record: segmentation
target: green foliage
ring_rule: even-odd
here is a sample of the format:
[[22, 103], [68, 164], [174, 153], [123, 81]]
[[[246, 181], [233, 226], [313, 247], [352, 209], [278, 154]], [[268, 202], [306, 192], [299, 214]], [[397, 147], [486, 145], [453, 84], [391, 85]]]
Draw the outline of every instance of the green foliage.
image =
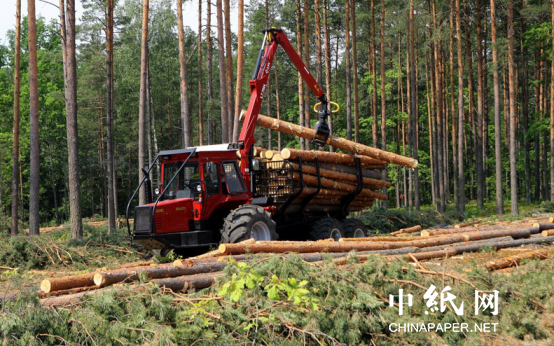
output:
[[464, 219], [459, 214], [454, 211], [447, 211], [444, 215], [430, 209], [424, 210], [420, 212], [412, 212], [402, 209], [390, 209], [374, 208], [374, 209], [362, 211], [359, 217], [363, 220], [370, 230], [374, 230], [375, 234], [386, 234], [403, 228], [420, 225], [424, 228], [428, 228], [443, 224], [453, 224]]
[[4, 234], [0, 236], [0, 263], [5, 266], [22, 269], [38, 269], [68, 267], [78, 270], [94, 267], [98, 267], [136, 260], [140, 257], [131, 247], [128, 239], [121, 233], [108, 236], [106, 227], [93, 227], [86, 224], [84, 228], [85, 236], [82, 240], [69, 240], [70, 229], [66, 228], [45, 233], [37, 237], [24, 234], [13, 237]]
[[[303, 262], [300, 257], [283, 258], [276, 256], [254, 264], [231, 263], [214, 286], [186, 296], [164, 294], [154, 285], [139, 293], [128, 290], [123, 293], [109, 290], [99, 294], [87, 296], [79, 308], [49, 309], [41, 307], [35, 295], [23, 295], [17, 300], [3, 302], [0, 323], [0, 338], [12, 345], [67, 344], [96, 345], [135, 344], [148, 345], [274, 344], [307, 345], [334, 344], [395, 345], [400, 344], [429, 345], [431, 336], [427, 333], [389, 333], [389, 323], [498, 323], [497, 337], [547, 343], [552, 340], [540, 304], [551, 310], [548, 304], [554, 297], [550, 284], [554, 278], [554, 260], [530, 262], [518, 270], [518, 275], [489, 274], [485, 269], [473, 263], [466, 275], [479, 290], [498, 290], [500, 297], [499, 315], [494, 316], [487, 312], [475, 317], [473, 309], [474, 288], [460, 280], [443, 279], [442, 275], [424, 275], [415, 271], [403, 261], [389, 261], [377, 256], [368, 259], [365, 263], [338, 267], [330, 261], [315, 266]], [[450, 311], [425, 313], [428, 309], [423, 298], [426, 289], [433, 284], [440, 291], [444, 285], [452, 287], [452, 293], [462, 301], [467, 301], [463, 316], [456, 316]], [[459, 333], [448, 331], [434, 333], [432, 337], [438, 344], [457, 345], [486, 345], [489, 339], [478, 333]], [[400, 288], [413, 296], [413, 307], [404, 306], [404, 314], [400, 317], [397, 307], [388, 307], [388, 294], [397, 294]], [[235, 299], [233, 286], [240, 287], [240, 297]], [[410, 283], [416, 283], [424, 289]]]

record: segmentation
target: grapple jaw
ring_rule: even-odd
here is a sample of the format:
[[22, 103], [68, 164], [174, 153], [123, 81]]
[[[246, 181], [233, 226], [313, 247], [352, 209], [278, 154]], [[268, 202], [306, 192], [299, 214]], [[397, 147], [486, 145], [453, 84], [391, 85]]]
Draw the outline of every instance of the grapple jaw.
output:
[[313, 128], [316, 131], [312, 140], [311, 141], [312, 144], [322, 147], [324, 147], [330, 134], [330, 129], [325, 119], [326, 115], [323, 114], [326, 112], [322, 112], [321, 114], [320, 112], [320, 118], [316, 123]]

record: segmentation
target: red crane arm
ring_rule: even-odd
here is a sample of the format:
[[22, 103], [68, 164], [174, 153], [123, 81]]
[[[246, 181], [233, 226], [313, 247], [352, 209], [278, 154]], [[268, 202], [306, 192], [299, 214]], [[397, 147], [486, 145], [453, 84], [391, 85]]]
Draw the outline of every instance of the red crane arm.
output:
[[328, 102], [321, 87], [307, 69], [301, 58], [297, 53], [284, 32], [280, 29], [268, 29], [265, 34], [264, 41], [260, 50], [254, 74], [250, 82], [251, 97], [239, 137], [239, 144], [241, 156], [241, 168], [243, 175], [249, 179], [249, 163], [248, 158], [251, 148], [255, 141], [254, 134], [258, 116], [265, 92], [272, 64], [278, 45], [281, 45], [293, 63], [316, 97], [322, 102], [324, 111], [326, 112]]

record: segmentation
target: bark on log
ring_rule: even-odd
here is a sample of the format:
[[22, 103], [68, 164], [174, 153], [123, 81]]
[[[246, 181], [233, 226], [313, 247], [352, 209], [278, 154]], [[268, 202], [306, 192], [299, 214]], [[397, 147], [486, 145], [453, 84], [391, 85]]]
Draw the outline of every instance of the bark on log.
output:
[[[320, 162], [320, 169], [324, 169], [330, 171], [349, 174], [356, 175], [357, 173], [356, 167], [354, 167], [343, 165], [332, 164], [328, 163]], [[381, 167], [383, 168], [375, 169], [362, 168], [362, 176], [367, 177], [380, 180], [382, 177], [382, 170], [384, 169], [384, 165]], [[304, 168], [307, 166], [316, 168], [315, 162], [303, 162], [302, 164]], [[295, 161], [290, 163], [299, 163]]]
[[[160, 267], [144, 268], [124, 269], [113, 271], [96, 273], [94, 276], [94, 283], [100, 287], [104, 287], [121, 282], [131, 282], [139, 279], [139, 274], [145, 275], [149, 279], [155, 279], [197, 274], [213, 272], [222, 270], [225, 267], [226, 263], [207, 263], [209, 264], [173, 266], [172, 265]], [[237, 243], [240, 247], [245, 245]]]
[[355, 241], [360, 241], [389, 242], [393, 242], [412, 241], [421, 240], [421, 238], [420, 237], [412, 236], [401, 237], [391, 236], [370, 236], [372, 237], [358, 238], [342, 238], [338, 241], [340, 242]]
[[[303, 209], [308, 212], [321, 213], [338, 212], [342, 209], [340, 205], [321, 205], [309, 204]], [[348, 209], [349, 212], [361, 211], [367, 207], [373, 206], [373, 202], [368, 202], [365, 207], [359, 206], [349, 206]], [[300, 211], [300, 204], [291, 204], [287, 210], [287, 213], [294, 213]]]
[[458, 254], [462, 254], [465, 252], [476, 252], [481, 251], [482, 248], [487, 247], [497, 248], [498, 244], [513, 241], [515, 240], [511, 237], [507, 236], [507, 237], [494, 238], [482, 240], [471, 241], [463, 243], [459, 243], [444, 245], [430, 247], [424, 248], [420, 248], [420, 251], [433, 251], [442, 250], [446, 248], [451, 247], [458, 249]]
[[365, 242], [350, 242], [346, 243], [338, 242], [303, 242], [300, 244], [291, 245], [287, 244], [280, 245], [278, 241], [273, 244], [268, 243], [260, 244], [243, 245], [239, 244], [220, 244], [219, 249], [220, 253], [228, 255], [229, 254], [243, 254], [249, 252], [256, 253], [260, 253], [264, 252], [269, 253], [275, 253], [294, 252], [298, 253], [317, 252], [346, 252], [354, 250], [360, 251], [379, 250], [384, 250], [389, 248], [388, 244]]
[[[357, 175], [353, 174], [344, 173], [320, 168], [320, 176], [324, 177], [343, 181], [346, 183], [350, 182], [357, 183]], [[380, 187], [390, 187], [392, 183], [385, 181], [371, 178], [367, 177], [363, 177], [363, 181], [364, 185], [369, 185], [372, 187], [377, 187], [377, 189]], [[308, 174], [317, 175], [317, 171], [316, 167], [304, 165], [302, 165], [302, 172]], [[297, 170], [301, 167], [296, 163], [292, 163], [293, 168]]]
[[[331, 146], [349, 151], [361, 155], [367, 156], [387, 162], [409, 167], [414, 169], [417, 168], [418, 164], [417, 160], [371, 147], [345, 139], [332, 136], [330, 136], [326, 143]], [[278, 119], [271, 118], [260, 114], [258, 114], [257, 125], [274, 130], [286, 133], [310, 140], [314, 137], [316, 130], [294, 124]], [[245, 110], [241, 114], [241, 120], [244, 120]]]
[[42, 280], [40, 287], [41, 290], [46, 293], [74, 288], [77, 287], [94, 286], [95, 284], [93, 280], [94, 276], [94, 273], [87, 273], [85, 274], [64, 276], [62, 277], [50, 278]]
[[505, 257], [488, 262], [485, 266], [490, 271], [516, 266], [518, 265], [525, 259], [535, 260], [539, 259], [546, 259], [549, 257], [549, 253], [546, 250], [540, 249]]
[[422, 229], [421, 225], [418, 225], [410, 227], [401, 229], [393, 233], [398, 234], [404, 234], [415, 233], [421, 231]]
[[[340, 191], [321, 188], [317, 196], [324, 197], [334, 196], [332, 197], [344, 196], [348, 194], [348, 192], [346, 191]], [[311, 187], [304, 187], [298, 198], [303, 197], [314, 194], [316, 191], [317, 193], [317, 188]], [[299, 193], [299, 189], [295, 189], [295, 193]]]
[[402, 257], [404, 260], [412, 262], [414, 258], [419, 261], [431, 259], [442, 258], [446, 258], [451, 257], [457, 254], [457, 250], [452, 247], [448, 247], [448, 248], [441, 250], [412, 253], [413, 258], [409, 255], [404, 256]]
[[500, 226], [486, 226], [484, 227], [478, 227], [480, 228], [472, 227], [462, 228], [458, 229], [452, 228], [448, 229], [426, 230], [422, 231], [421, 234], [422, 237], [427, 237], [431, 236], [444, 235], [464, 233], [471, 232], [475, 232], [495, 230], [509, 229], [529, 229], [531, 234], [536, 234], [540, 232], [539, 227], [529, 226], [517, 226], [517, 228], [513, 226], [512, 227]]
[[349, 154], [334, 152], [330, 152], [318, 150], [313, 151], [288, 148], [283, 148], [280, 155], [283, 159], [290, 160], [296, 160], [300, 158], [304, 161], [315, 161], [316, 157], [321, 162], [333, 163], [336, 164], [355, 165], [355, 157], [359, 158], [362, 164], [367, 165], [383, 165], [387, 162], [366, 156], [358, 156]]
[[[352, 192], [356, 191], [356, 187], [352, 185], [336, 181], [326, 178], [321, 177], [321, 186], [327, 188]], [[363, 188], [359, 195], [383, 200], [387, 200], [389, 196]], [[303, 174], [303, 180], [306, 185], [311, 186], [318, 186], [318, 178], [315, 176], [307, 174]], [[300, 181], [300, 173], [294, 173], [292, 178], [296, 181]]]
[[[195, 275], [153, 280], [152, 282], [161, 287], [171, 289], [176, 292], [186, 290], [190, 288], [199, 289], [210, 287], [215, 282], [215, 278], [223, 274], [215, 272], [217, 273]], [[114, 290], [118, 292], [122, 292], [128, 289], [129, 286], [125, 286], [117, 286], [89, 291], [66, 295], [46, 298], [40, 300], [41, 304], [46, 307], [62, 307], [80, 304], [81, 300], [85, 297], [110, 290]], [[147, 284], [131, 285], [130, 290], [135, 292], [139, 292], [147, 290], [150, 287], [151, 283], [145, 283]]]
[[546, 231], [554, 229], [554, 223], [535, 223], [534, 222], [533, 227], [537, 227], [541, 230], [539, 231]]
[[461, 223], [454, 226], [455, 229], [465, 228], [471, 226], [472, 226], [481, 222], [481, 220], [477, 220], [477, 221]]
[[[309, 204], [316, 205], [340, 206], [342, 202], [342, 198], [313, 198]], [[350, 202], [349, 207], [367, 207], [373, 205], [373, 199], [365, 199], [359, 200], [355, 199], [351, 204]], [[303, 203], [301, 199], [296, 199], [292, 204], [294, 205]]]

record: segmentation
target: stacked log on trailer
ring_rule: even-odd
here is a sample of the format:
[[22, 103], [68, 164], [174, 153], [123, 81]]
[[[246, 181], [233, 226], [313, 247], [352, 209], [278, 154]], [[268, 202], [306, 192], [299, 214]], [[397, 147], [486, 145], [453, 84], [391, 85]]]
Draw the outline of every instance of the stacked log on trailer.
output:
[[[260, 192], [277, 197], [276, 203], [284, 203], [290, 195], [296, 196], [292, 203], [292, 209], [303, 208], [308, 211], [333, 211], [348, 206], [348, 211], [358, 211], [373, 205], [375, 200], [386, 200], [388, 196], [381, 191], [391, 186], [389, 182], [382, 180], [382, 172], [386, 167], [386, 163], [393, 163], [417, 169], [417, 160], [367, 146], [341, 138], [330, 136], [327, 141], [329, 145], [356, 154], [351, 154], [318, 150], [302, 150], [290, 148], [286, 148], [280, 151], [275, 151], [262, 148], [255, 148], [254, 153], [264, 166], [265, 181], [269, 181]], [[315, 134], [315, 130], [259, 114], [257, 125], [311, 140]]]

